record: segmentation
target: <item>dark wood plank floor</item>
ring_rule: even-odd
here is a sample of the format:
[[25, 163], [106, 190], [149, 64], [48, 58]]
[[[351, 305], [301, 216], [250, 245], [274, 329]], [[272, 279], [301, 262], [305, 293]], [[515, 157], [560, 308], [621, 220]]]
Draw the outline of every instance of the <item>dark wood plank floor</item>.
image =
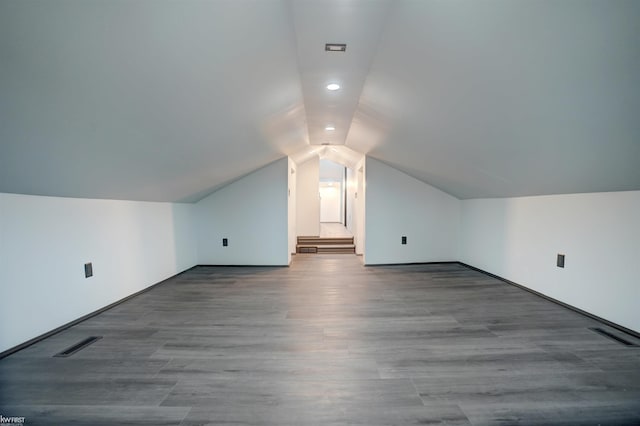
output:
[[[25, 416], [27, 425], [413, 425], [436, 424], [459, 425], [621, 425], [640, 424], [640, 348], [625, 347], [588, 329], [601, 324], [517, 288], [458, 265], [419, 265], [384, 267], [363, 267], [355, 255], [297, 255], [290, 268], [246, 267], [198, 267], [85, 322], [0, 361], [0, 416]], [[69, 358], [52, 358], [54, 354], [90, 335], [105, 337]]]

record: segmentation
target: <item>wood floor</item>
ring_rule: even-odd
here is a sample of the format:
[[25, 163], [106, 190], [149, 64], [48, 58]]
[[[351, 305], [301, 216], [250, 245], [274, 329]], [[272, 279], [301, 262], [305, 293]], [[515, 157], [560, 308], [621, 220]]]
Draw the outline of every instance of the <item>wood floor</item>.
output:
[[[601, 324], [524, 291], [456, 264], [364, 267], [356, 256], [332, 255], [297, 255], [290, 268], [246, 267], [198, 267], [89, 320], [0, 361], [0, 416], [24, 416], [26, 425], [464, 425], [640, 425], [640, 347], [626, 347], [588, 329]], [[66, 359], [51, 356], [91, 334], [104, 338]]]

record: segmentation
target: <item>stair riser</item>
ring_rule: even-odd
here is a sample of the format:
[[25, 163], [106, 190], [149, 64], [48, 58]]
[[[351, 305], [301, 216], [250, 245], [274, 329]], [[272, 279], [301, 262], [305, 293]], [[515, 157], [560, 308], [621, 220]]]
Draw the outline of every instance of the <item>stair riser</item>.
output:
[[332, 249], [328, 249], [324, 250], [320, 249], [316, 252], [319, 254], [354, 254], [356, 250], [349, 250], [345, 249], [345, 250]]
[[353, 238], [346, 238], [344, 239], [298, 239], [297, 244], [304, 245], [327, 245], [348, 244], [353, 244], [354, 242]]

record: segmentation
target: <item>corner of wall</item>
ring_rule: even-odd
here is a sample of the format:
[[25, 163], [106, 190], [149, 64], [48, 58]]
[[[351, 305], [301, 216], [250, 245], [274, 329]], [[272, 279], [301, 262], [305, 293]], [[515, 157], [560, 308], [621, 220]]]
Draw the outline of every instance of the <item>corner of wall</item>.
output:
[[[36, 196], [15, 194], [0, 194], [0, 283], [0, 300], [10, 301], [0, 312], [0, 352], [16, 346], [113, 303], [194, 266], [196, 262], [195, 242], [190, 222], [193, 205], [181, 204]], [[85, 278], [83, 265], [89, 261], [93, 264], [93, 277]], [[64, 310], [50, 301], [64, 297]], [[28, 301], [29, 315], [24, 316], [24, 301]]]
[[[197, 203], [195, 209], [198, 252], [198, 264], [231, 265], [288, 265], [288, 180], [289, 160], [287, 156], [267, 165], [218, 190]], [[223, 239], [226, 239], [227, 245], [223, 247]]]
[[[460, 224], [460, 200], [378, 160], [367, 156], [365, 181], [366, 193], [365, 223], [366, 229], [366, 264], [406, 263], [452, 261], [458, 261]], [[406, 245], [402, 241], [402, 237], [406, 237]]]
[[[640, 251], [640, 191], [572, 194], [501, 199], [480, 199], [464, 201], [462, 210], [462, 248], [461, 259], [465, 263], [512, 281], [552, 298], [633, 330], [640, 331], [640, 312], [637, 308], [638, 291], [637, 280], [640, 270], [637, 255]], [[566, 254], [566, 264], [563, 269], [556, 266], [557, 253]]]
[[288, 214], [287, 218], [288, 228], [288, 265], [290, 265], [292, 261], [292, 254], [294, 254], [296, 250], [297, 234], [296, 236], [297, 220], [297, 166], [291, 157], [288, 157], [288, 198], [287, 202], [288, 206]]

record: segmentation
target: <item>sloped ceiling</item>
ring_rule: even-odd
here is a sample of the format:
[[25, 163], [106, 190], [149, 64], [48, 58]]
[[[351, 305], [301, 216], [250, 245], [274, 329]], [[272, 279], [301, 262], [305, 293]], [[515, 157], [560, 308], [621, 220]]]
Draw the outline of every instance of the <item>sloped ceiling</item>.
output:
[[560, 0], [554, 1], [524, 0], [482, 0], [478, 1], [398, 1], [389, 19], [367, 79], [347, 142], [350, 147], [367, 153], [460, 198], [496, 197], [640, 189], [640, 1]]
[[140, 0], [77, 1], [39, 0], [24, 2], [0, 2], [0, 143], [0, 191], [46, 195], [163, 201], [193, 201], [232, 180], [308, 145], [304, 107], [297, 62], [294, 30], [288, 3], [280, 1], [188, 1]]
[[[219, 187], [286, 154], [300, 159], [315, 153], [366, 153], [461, 198], [495, 197], [640, 189], [640, 24], [640, 2], [629, 0], [486, 0], [452, 1], [426, 0], [292, 0], [131, 1], [35, 0], [27, 2], [0, 2], [0, 192], [81, 197], [164, 201], [195, 201]], [[324, 53], [326, 42], [348, 43], [345, 53]], [[343, 89], [329, 95], [324, 86], [338, 80]], [[329, 134], [323, 127], [329, 123], [337, 128]]]

